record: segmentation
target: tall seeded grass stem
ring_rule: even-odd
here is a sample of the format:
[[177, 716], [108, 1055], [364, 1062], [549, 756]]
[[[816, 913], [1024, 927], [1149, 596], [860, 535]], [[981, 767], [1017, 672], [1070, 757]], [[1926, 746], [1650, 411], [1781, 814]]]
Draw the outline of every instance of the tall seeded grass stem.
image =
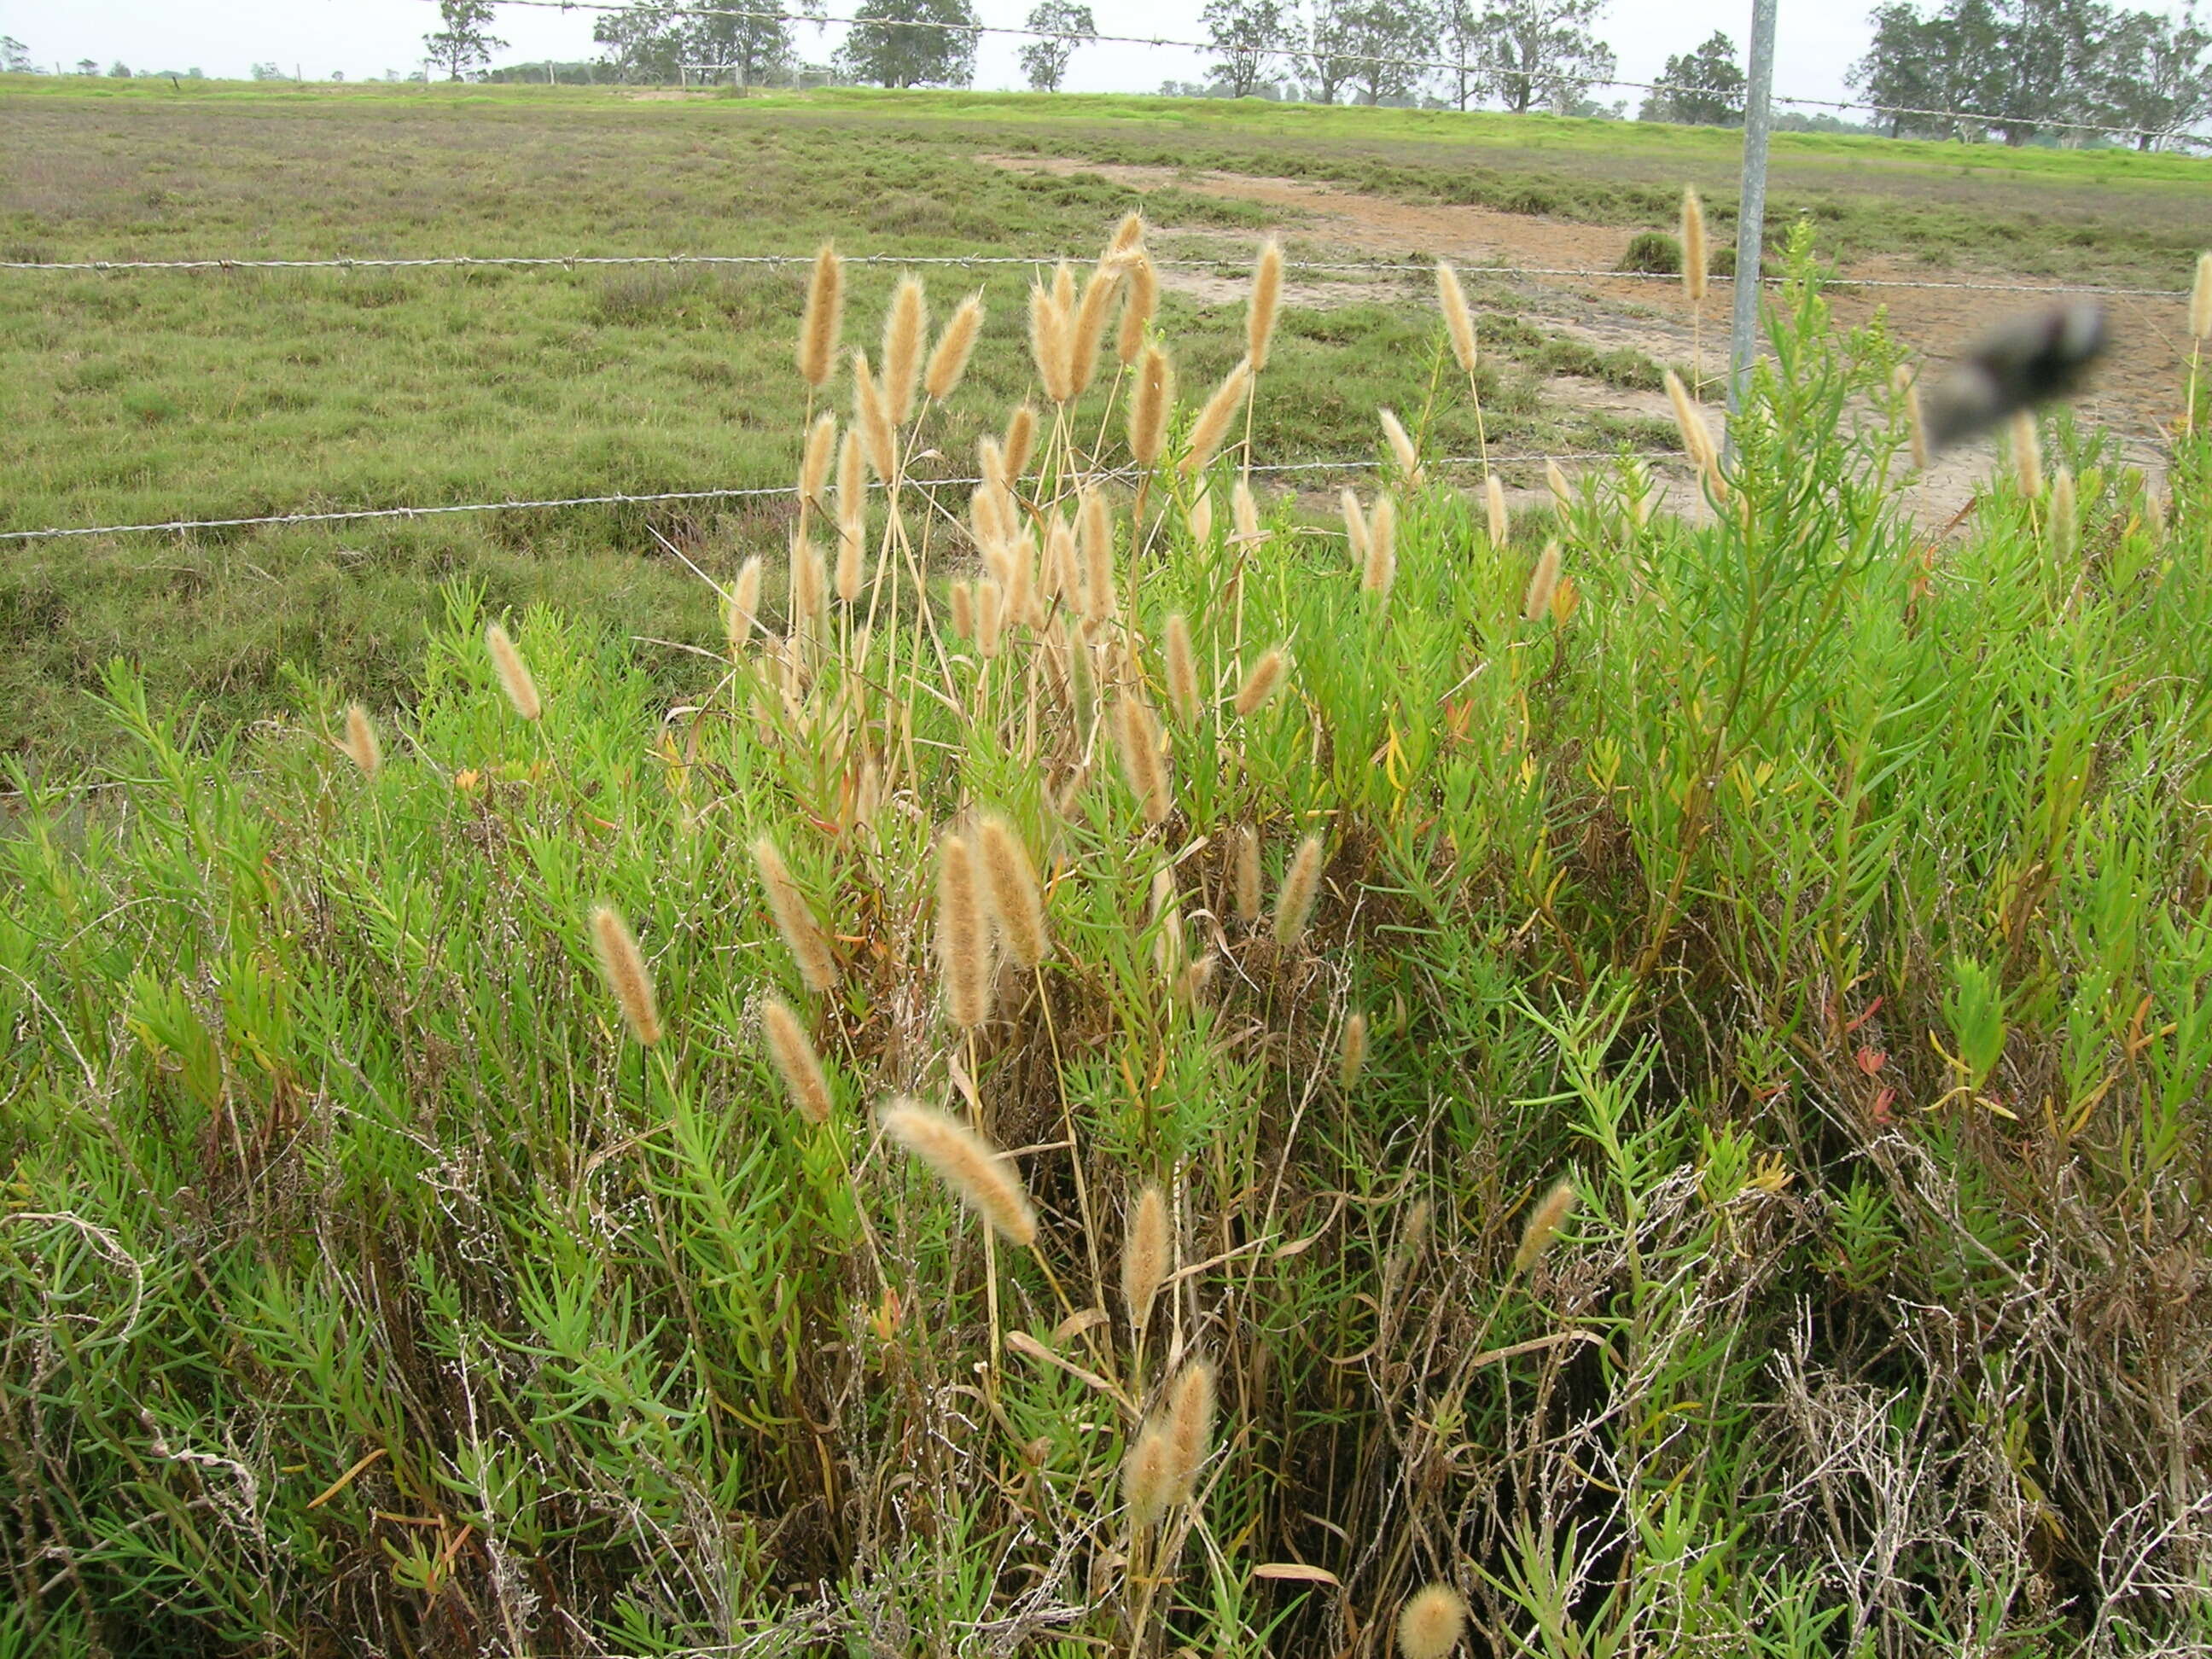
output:
[[1000, 1236], [1023, 1248], [1034, 1243], [1036, 1233], [1035, 1212], [1024, 1187], [990, 1143], [942, 1110], [902, 1097], [881, 1109], [878, 1120], [884, 1133], [927, 1165]]
[[1508, 1274], [1516, 1278], [1530, 1268], [1541, 1258], [1576, 1202], [1574, 1188], [1568, 1180], [1559, 1181], [1531, 1212]]
[[830, 943], [773, 840], [764, 836], [754, 841], [751, 850], [774, 919], [808, 989], [817, 994], [826, 994], [836, 983], [837, 973]]
[[2039, 498], [2045, 490], [2039, 428], [2033, 414], [2025, 410], [2014, 416], [2010, 425], [2012, 457], [2017, 482], [2022, 495], [2032, 501]]
[[1397, 565], [1395, 543], [1396, 515], [1394, 499], [1387, 495], [1378, 497], [1366, 520], [1366, 548], [1361, 582], [1362, 590], [1379, 602], [1387, 599], [1394, 585]]
[[1555, 539], [1546, 545], [1532, 574], [1524, 599], [1523, 619], [1533, 623], [1550, 612], [1559, 585], [1562, 555], [1561, 544]]
[[830, 243], [823, 243], [815, 258], [797, 349], [797, 363], [801, 376], [813, 392], [820, 392], [827, 384], [834, 370], [841, 330], [844, 289], [842, 262]]
[[1340, 1089], [1348, 1091], [1355, 1085], [1364, 1067], [1368, 1047], [1368, 1022], [1364, 1012], [1355, 1012], [1347, 1018], [1343, 1029], [1340, 1043], [1338, 1079]]
[[1246, 359], [1254, 374], [1265, 371], [1281, 302], [1284, 272], [1284, 257], [1279, 242], [1272, 238], [1262, 246], [1255, 267], [1248, 309]]
[[502, 690], [514, 711], [526, 721], [537, 722], [542, 716], [543, 706], [533, 677], [503, 627], [495, 622], [488, 624], [485, 635], [487, 647]]
[[1170, 1454], [1170, 1501], [1187, 1502], [1192, 1498], [1199, 1474], [1211, 1451], [1216, 1406], [1216, 1377], [1212, 1363], [1200, 1359], [1185, 1366], [1171, 1386], [1164, 1417]]
[[1150, 1319], [1152, 1306], [1168, 1271], [1170, 1247], [1169, 1215], [1164, 1194], [1156, 1183], [1148, 1183], [1141, 1189], [1131, 1210], [1121, 1257], [1121, 1287], [1124, 1306], [1132, 1331], [1139, 1341]]
[[1279, 890], [1273, 920], [1273, 934], [1278, 943], [1286, 948], [1295, 946], [1304, 937], [1317, 893], [1323, 860], [1323, 846], [1319, 835], [1310, 835], [1301, 842]]
[[1140, 246], [1134, 249], [1126, 267], [1126, 297], [1117, 338], [1117, 357], [1124, 367], [1133, 366], [1146, 346], [1146, 334], [1158, 307], [1159, 290], [1158, 272], [1148, 253]]
[[1240, 719], [1249, 719], [1267, 703], [1286, 675], [1289, 662], [1284, 650], [1277, 646], [1262, 653], [1246, 673], [1236, 697], [1233, 708]]
[[991, 813], [980, 820], [978, 833], [986, 893], [999, 939], [1010, 958], [1025, 970], [1035, 970], [1049, 949], [1041, 888], [1029, 851], [1011, 822], [1002, 816]]
[[1475, 326], [1456, 270], [1448, 263], [1439, 261], [1437, 267], [1439, 303], [1455, 361], [1468, 380], [1472, 409], [1478, 435], [1478, 455], [1486, 472], [1489, 465], [1480, 386], [1477, 374], [1478, 353]]
[[886, 413], [894, 426], [903, 426], [910, 417], [920, 379], [927, 328], [927, 307], [921, 280], [910, 274], [901, 277], [895, 289], [886, 316], [884, 337], [882, 389]]
[[1431, 1583], [1410, 1597], [1401, 1610], [1397, 1628], [1398, 1649], [1403, 1659], [1444, 1659], [1460, 1642], [1465, 1626], [1466, 1609], [1461, 1596], [1447, 1584]]
[[1164, 448], [1169, 414], [1175, 398], [1175, 378], [1172, 366], [1164, 350], [1158, 343], [1146, 344], [1130, 396], [1127, 421], [1132, 459], [1146, 468], [1156, 466]]
[[663, 1033], [652, 982], [633, 933], [618, 912], [611, 906], [600, 905], [591, 912], [590, 921], [594, 947], [605, 982], [615, 998], [633, 1037], [648, 1049], [659, 1042]]
[[989, 1017], [993, 996], [992, 945], [972, 848], [964, 835], [946, 835], [940, 846], [937, 892], [936, 937], [944, 977], [948, 1013], [956, 1026], [970, 1030]]
[[1195, 659], [1188, 621], [1182, 612], [1175, 612], [1168, 617], [1164, 630], [1164, 660], [1170, 701], [1177, 719], [1188, 726], [1196, 724], [1200, 704]]
[[1503, 548], [1509, 538], [1510, 522], [1502, 482], [1494, 472], [1485, 477], [1485, 494], [1487, 534], [1493, 548]]
[[1235, 830], [1231, 859], [1234, 905], [1238, 919], [1248, 925], [1256, 924], [1261, 916], [1262, 898], [1259, 837], [1255, 827], [1246, 823]]
[[980, 295], [971, 295], [956, 309], [931, 355], [924, 379], [924, 388], [930, 398], [939, 403], [949, 398], [963, 377], [984, 318]]
[[1200, 410], [1193, 425], [1183, 471], [1194, 477], [1211, 462], [1226, 438], [1234, 416], [1250, 390], [1254, 373], [1249, 361], [1240, 362], [1218, 386]]
[[374, 725], [363, 706], [357, 702], [348, 706], [345, 716], [345, 734], [339, 746], [354, 765], [367, 777], [373, 780], [379, 775], [382, 763], [381, 749]]
[[769, 1000], [763, 1008], [762, 1023], [771, 1060], [792, 1103], [803, 1116], [817, 1125], [827, 1123], [832, 1109], [832, 1097], [825, 1073], [797, 1012], [781, 1000]]
[[1165, 763], [1162, 754], [1162, 735], [1158, 719], [1150, 708], [1133, 692], [1124, 692], [1116, 708], [1115, 723], [1117, 749], [1124, 776], [1139, 799], [1140, 810], [1147, 823], [1157, 825], [1167, 820], [1172, 805]]

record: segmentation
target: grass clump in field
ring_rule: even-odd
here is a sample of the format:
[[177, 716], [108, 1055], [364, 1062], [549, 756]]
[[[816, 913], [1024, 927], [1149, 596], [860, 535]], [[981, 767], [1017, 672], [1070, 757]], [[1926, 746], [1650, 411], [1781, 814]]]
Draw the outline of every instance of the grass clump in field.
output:
[[[696, 603], [726, 632], [672, 704], [589, 606], [496, 618], [457, 583], [410, 711], [364, 710], [316, 684], [288, 727], [199, 749], [122, 669], [105, 686], [142, 781], [113, 813], [33, 801], [0, 907], [0, 1012], [13, 1036], [0, 1136], [0, 1445], [15, 1484], [0, 1635], [29, 1652], [392, 1648], [671, 1655], [743, 1643], [790, 1650], [1331, 1653], [1699, 1650], [1808, 1658], [1971, 1647], [2144, 1655], [2209, 1638], [2196, 1538], [2211, 1363], [2187, 1244], [2202, 1205], [2212, 1002], [2204, 682], [2212, 461], [2201, 438], [2177, 445], [2171, 501], [2058, 429], [2075, 516], [2001, 482], [1966, 538], [1938, 558], [1897, 511], [1906, 438], [1886, 337], [1833, 337], [1805, 249], [1698, 523], [1656, 516], [1636, 463], [1564, 475], [1541, 554], [1420, 474], [1455, 382], [1401, 409], [1393, 471], [1327, 533], [1260, 510], [1245, 473], [1288, 339], [1263, 302], [1237, 320], [1225, 371], [1192, 372], [1200, 343], [1113, 316], [1146, 285], [1134, 237], [1090, 272], [1038, 273], [1016, 420], [983, 369], [917, 391], [951, 300], [938, 284], [878, 342], [876, 303], [849, 294], [819, 408], [852, 413], [874, 489], [838, 487], [793, 528], [787, 599], [763, 600], [758, 568]], [[957, 410], [986, 432], [972, 492], [916, 477]]]

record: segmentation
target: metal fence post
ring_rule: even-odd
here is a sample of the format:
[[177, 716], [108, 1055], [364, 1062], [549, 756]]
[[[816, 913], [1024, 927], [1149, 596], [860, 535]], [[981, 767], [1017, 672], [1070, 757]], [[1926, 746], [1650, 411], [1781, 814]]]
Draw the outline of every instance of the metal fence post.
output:
[[1734, 289], [1728, 405], [1731, 415], [1738, 410], [1757, 344], [1764, 216], [1771, 125], [1771, 100], [1777, 0], [1753, 0], [1738, 227], [1736, 275]]

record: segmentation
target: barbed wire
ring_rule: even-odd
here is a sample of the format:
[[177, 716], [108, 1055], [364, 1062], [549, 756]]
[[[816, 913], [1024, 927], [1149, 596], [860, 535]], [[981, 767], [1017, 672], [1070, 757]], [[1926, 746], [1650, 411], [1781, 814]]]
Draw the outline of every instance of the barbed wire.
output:
[[[974, 36], [1006, 35], [1085, 44], [1115, 44], [1300, 61], [1316, 55], [1299, 46], [1222, 47], [1213, 42], [1006, 25], [832, 16], [792, 10], [662, 3], [656, 0], [651, 9], [655, 15], [707, 17], [849, 27], [867, 25]], [[2184, 130], [1885, 105], [1867, 100], [1838, 100], [1776, 94], [1770, 101], [1796, 106], [1867, 111], [1879, 114], [1927, 117], [1996, 127], [2027, 126], [2136, 137], [2198, 137]], [[1461, 60], [1331, 51], [1321, 54], [1339, 63], [1470, 73], [1476, 66]], [[566, 11], [627, 13], [639, 9], [633, 0], [495, 0], [498, 4]], [[1655, 92], [1706, 91], [1677, 83], [1562, 76], [1579, 86]]]
[[[640, 266], [775, 267], [811, 265], [814, 254], [746, 255], [625, 255], [355, 257], [293, 259], [222, 258], [156, 260], [0, 261], [0, 271], [112, 273], [164, 270], [182, 271], [351, 269], [403, 270], [439, 267], [558, 268]], [[2112, 297], [2186, 298], [2191, 290], [2115, 285], [1834, 276], [1826, 278], [1827, 287], [2098, 295]], [[938, 267], [1026, 267], [1048, 270], [1062, 260], [1087, 264], [1092, 256], [921, 255], [863, 254], [841, 256], [845, 264]], [[1538, 276], [1680, 283], [1679, 274], [1589, 266], [1561, 267], [1455, 263], [1462, 277]], [[1286, 261], [1285, 270], [1430, 277], [1435, 261]], [[1238, 258], [1155, 258], [1153, 265], [1163, 270], [1217, 270], [1243, 267]], [[1761, 275], [1763, 284], [1777, 287], [1788, 279], [1779, 275]], [[1734, 275], [1716, 272], [1710, 281], [1731, 283]]]
[[[797, 497], [796, 485], [784, 485], [532, 499], [415, 507], [360, 508], [199, 520], [0, 532], [0, 542], [307, 524], [422, 519], [445, 515], [611, 505], [647, 505], [682, 501]], [[1617, 459], [1624, 455], [1646, 459], [1678, 458], [1678, 452], [1656, 450], [1607, 450], [1443, 457], [1424, 464], [1437, 467]], [[1255, 465], [1248, 470], [1256, 475], [1375, 470], [1384, 464], [1376, 459], [1324, 459]], [[908, 479], [906, 484], [915, 489], [973, 488], [983, 481], [977, 477]]]

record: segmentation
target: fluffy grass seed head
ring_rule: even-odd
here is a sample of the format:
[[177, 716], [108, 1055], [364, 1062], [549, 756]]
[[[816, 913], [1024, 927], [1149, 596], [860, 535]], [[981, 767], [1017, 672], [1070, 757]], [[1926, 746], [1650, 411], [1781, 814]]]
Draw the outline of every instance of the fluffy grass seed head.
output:
[[1716, 459], [1711, 437], [1701, 414], [1679, 377], [1670, 369], [1665, 372], [1663, 380], [1686, 454], [1698, 470], [1709, 470]]
[[1186, 520], [1194, 543], [1201, 547], [1211, 545], [1214, 519], [1214, 499], [1211, 488], [1202, 488], [1196, 492], [1187, 511]]
[[948, 1012], [956, 1026], [966, 1030], [981, 1024], [991, 1012], [994, 976], [990, 927], [970, 845], [964, 835], [949, 834], [940, 843], [937, 890], [936, 939], [944, 975]]
[[345, 733], [338, 746], [364, 776], [373, 780], [380, 772], [382, 762], [380, 745], [374, 723], [362, 704], [356, 702], [349, 705], [345, 716]]
[[607, 986], [616, 1000], [632, 1035], [643, 1047], [650, 1048], [659, 1041], [663, 1033], [652, 982], [634, 935], [619, 913], [612, 906], [601, 904], [591, 912], [590, 921], [595, 951]]
[[1079, 603], [1081, 579], [1074, 529], [1064, 514], [1055, 512], [1048, 525], [1044, 546], [1042, 579], [1046, 596], [1074, 607]]
[[1024, 476], [1033, 452], [1039, 421], [1037, 411], [1032, 404], [1024, 402], [1012, 411], [1004, 436], [1003, 448], [1008, 485]]
[[832, 1109], [832, 1097], [825, 1073], [799, 1016], [787, 1003], [772, 998], [763, 1007], [762, 1024], [771, 1060], [793, 1106], [812, 1123], [826, 1123]]
[[1383, 406], [1378, 412], [1386, 439], [1406, 487], [1412, 490], [1419, 490], [1425, 482], [1425, 473], [1414, 442], [1392, 410]]
[[1012, 1172], [995, 1147], [946, 1113], [903, 1097], [880, 1109], [878, 1119], [885, 1133], [927, 1165], [1002, 1237], [1018, 1247], [1030, 1245], [1036, 1238], [1036, 1214], [1024, 1185]]
[[827, 384], [834, 370], [842, 323], [843, 296], [842, 264], [831, 243], [824, 242], [815, 257], [797, 349], [797, 364], [802, 378], [818, 392]]
[[753, 842], [751, 850], [774, 919], [808, 989], [819, 995], [833, 988], [838, 976], [830, 943], [772, 838], [763, 836]]
[[1009, 957], [1024, 969], [1035, 969], [1049, 949], [1041, 887], [1029, 850], [1012, 823], [1000, 814], [988, 814], [979, 821], [977, 836], [981, 855], [985, 893], [999, 940]]
[[2010, 427], [2012, 456], [2019, 486], [2023, 496], [2030, 500], [2039, 499], [2044, 492], [2044, 481], [2039, 428], [2033, 413], [2024, 410], [2013, 417]]
[[1233, 484], [1231, 491], [1231, 514], [1235, 538], [1238, 544], [1249, 548], [1265, 541], [1267, 538], [1261, 526], [1257, 501], [1247, 481], [1240, 477]]
[[1247, 360], [1254, 374], [1263, 371], [1266, 366], [1281, 301], [1285, 261], [1279, 243], [1271, 237], [1262, 246], [1258, 258], [1250, 293], [1247, 322]]
[[2189, 330], [2192, 337], [2199, 341], [2212, 340], [2212, 250], [2201, 252], [2197, 260], [2191, 295], [2189, 314]]
[[1126, 780], [1137, 797], [1146, 823], [1158, 825], [1169, 817], [1172, 804], [1165, 762], [1162, 753], [1162, 734], [1158, 718], [1149, 706], [1133, 691], [1124, 691], [1115, 708], [1115, 729], [1118, 756]]
[[1571, 509], [1573, 505], [1573, 493], [1571, 483], [1555, 459], [1547, 457], [1546, 462], [1546, 473], [1547, 487], [1556, 503], [1562, 510]]
[[1485, 483], [1485, 498], [1488, 536], [1493, 548], [1504, 547], [1509, 537], [1510, 522], [1502, 481], [1493, 471], [1486, 476]]
[[2079, 547], [2079, 513], [2075, 478], [2069, 467], [2060, 465], [2051, 481], [2050, 519], [2052, 552], [2057, 558], [2070, 559]]
[[1364, 567], [1368, 556], [1370, 538], [1367, 520], [1354, 490], [1346, 485], [1340, 492], [1340, 506], [1346, 532], [1348, 544], [1352, 560]]
[[930, 398], [939, 403], [949, 398], [963, 379], [980, 331], [983, 312], [980, 293], [972, 294], [961, 302], [941, 334], [931, 355], [923, 379], [924, 389]]
[[[1070, 378], [1071, 356], [1069, 337], [1073, 321], [1049, 288], [1036, 283], [1030, 290], [1030, 321], [1032, 356], [1041, 386], [1049, 401], [1064, 405], [1074, 396]], [[1067, 269], [1064, 262], [1060, 269], [1064, 273]]]
[[789, 598], [793, 633], [798, 633], [804, 628], [813, 628], [818, 635], [827, 615], [828, 582], [821, 552], [811, 536], [793, 534], [789, 556]]
[[910, 417], [920, 379], [927, 319], [924, 289], [919, 277], [910, 274], [902, 276], [895, 287], [884, 325], [882, 388], [887, 412], [894, 426], [903, 426]]
[[799, 491], [802, 513], [829, 510], [824, 492], [836, 447], [838, 424], [834, 412], [824, 409], [817, 416], [807, 432], [799, 482]]
[[1146, 345], [1147, 332], [1158, 308], [1159, 289], [1158, 272], [1147, 252], [1139, 246], [1127, 258], [1125, 267], [1127, 291], [1117, 337], [1116, 356], [1125, 367], [1134, 363]]
[[1114, 299], [1121, 286], [1121, 270], [1119, 264], [1102, 262], [1091, 274], [1066, 335], [1069, 356], [1067, 376], [1072, 398], [1080, 398], [1093, 383]]
[[896, 471], [895, 429], [885, 395], [872, 371], [865, 353], [854, 352], [853, 361], [854, 387], [855, 424], [862, 437], [865, 455], [878, 478], [889, 483]]
[[1289, 665], [1286, 653], [1280, 646], [1269, 648], [1247, 670], [1234, 702], [1235, 711], [1240, 719], [1249, 719], [1270, 700], [1286, 675]]
[[1103, 495], [1095, 490], [1084, 494], [1079, 507], [1078, 525], [1084, 566], [1082, 593], [1084, 616], [1091, 623], [1103, 623], [1111, 618], [1118, 606], [1114, 580], [1115, 544], [1111, 520]]
[[725, 622], [731, 652], [733, 656], [744, 651], [757, 624], [764, 567], [762, 556], [753, 555], [740, 568], [726, 599]]
[[996, 580], [981, 579], [975, 585], [975, 637], [980, 654], [987, 659], [995, 659], [1000, 652], [1007, 612], [1005, 590]]
[[1278, 943], [1286, 948], [1295, 946], [1304, 934], [1317, 893], [1323, 860], [1323, 846], [1319, 834], [1307, 836], [1300, 843], [1279, 891], [1273, 920], [1273, 935]]
[[966, 639], [974, 638], [975, 632], [975, 583], [966, 580], [952, 582], [948, 590], [951, 629], [957, 637]]
[[1232, 421], [1250, 388], [1254, 373], [1249, 359], [1241, 361], [1221, 382], [1201, 409], [1192, 427], [1188, 452], [1184, 462], [1184, 471], [1194, 477], [1211, 462], [1226, 437]]
[[1127, 420], [1129, 444], [1133, 459], [1142, 467], [1156, 466], [1164, 445], [1168, 419], [1175, 400], [1176, 381], [1171, 362], [1163, 347], [1154, 343], [1145, 345], [1130, 393]]
[[1555, 539], [1547, 543], [1534, 568], [1525, 594], [1523, 615], [1526, 621], [1536, 621], [1549, 612], [1559, 586], [1562, 550], [1560, 543]]
[[1540, 1258], [1574, 1205], [1576, 1194], [1571, 1182], [1563, 1179], [1557, 1182], [1531, 1212], [1510, 1270], [1510, 1276], [1516, 1276], [1531, 1267]]
[[1361, 584], [1363, 591], [1380, 601], [1387, 599], [1394, 583], [1397, 566], [1395, 547], [1396, 515], [1394, 499], [1387, 494], [1378, 496], [1366, 520], [1366, 547]]
[[1398, 1647], [1403, 1659], [1445, 1659], [1461, 1640], [1466, 1620], [1465, 1605], [1457, 1593], [1445, 1583], [1431, 1583], [1409, 1598], [1401, 1611], [1397, 1627]]
[[1195, 1360], [1186, 1365], [1171, 1383], [1164, 1416], [1170, 1447], [1170, 1501], [1188, 1501], [1193, 1494], [1199, 1474], [1211, 1451], [1216, 1406], [1215, 1368], [1206, 1360]]
[[1142, 1332], [1148, 1324], [1152, 1308], [1167, 1273], [1170, 1256], [1170, 1222], [1164, 1194], [1157, 1183], [1148, 1183], [1140, 1190], [1130, 1212], [1121, 1257], [1121, 1287], [1125, 1309], [1133, 1331]]
[[1261, 884], [1259, 839], [1256, 828], [1249, 823], [1236, 827], [1231, 853], [1233, 902], [1237, 918], [1247, 925], [1257, 924], [1261, 911]]
[[1119, 222], [1108, 247], [1109, 257], [1128, 254], [1141, 246], [1147, 228], [1146, 223], [1140, 210], [1132, 210]]
[[1686, 295], [1693, 306], [1701, 306], [1707, 294], [1709, 267], [1705, 218], [1701, 201], [1694, 186], [1684, 190], [1680, 210], [1682, 274]]
[[1438, 261], [1437, 271], [1440, 307], [1445, 320], [1455, 357], [1463, 373], [1474, 375], [1478, 362], [1477, 337], [1472, 316], [1457, 273], [1449, 263]]
[[1354, 1011], [1346, 1019], [1341, 1033], [1338, 1078], [1340, 1089], [1348, 1092], [1357, 1082], [1364, 1067], [1368, 1046], [1369, 1027], [1366, 1014]]
[[1172, 1455], [1166, 1421], [1157, 1418], [1144, 1424], [1126, 1455], [1123, 1480], [1124, 1496], [1133, 1527], [1140, 1533], [1149, 1530], [1164, 1516], [1173, 1496]]
[[1188, 620], [1182, 612], [1174, 612], [1167, 619], [1164, 629], [1164, 663], [1169, 700], [1177, 719], [1187, 726], [1194, 725], [1199, 715], [1199, 692], [1194, 654]]
[[543, 704], [532, 674], [502, 625], [495, 621], [487, 625], [485, 637], [487, 647], [504, 694], [517, 714], [526, 721], [537, 721], [543, 714]]

